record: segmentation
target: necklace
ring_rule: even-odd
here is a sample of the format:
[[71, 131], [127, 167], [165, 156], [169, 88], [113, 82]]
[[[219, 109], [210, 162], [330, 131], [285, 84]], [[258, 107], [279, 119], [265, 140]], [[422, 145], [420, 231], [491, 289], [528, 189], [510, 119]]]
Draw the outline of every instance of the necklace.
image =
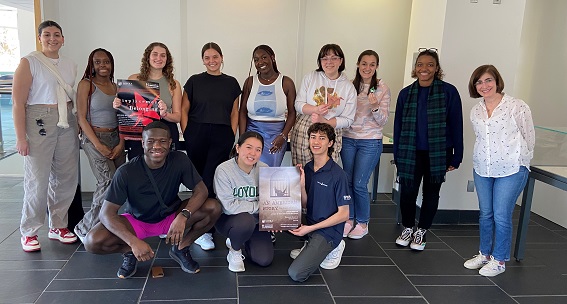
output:
[[59, 61], [60, 63], [60, 58], [55, 59], [51, 58], [49, 58], [54, 65], [57, 66], [58, 66]]
[[[263, 75], [259, 74], [258, 74], [261, 79], [269, 83], [273, 81], [274, 80], [276, 79], [279, 74], [280, 73], [275, 73], [275, 74], [267, 79], [261, 76]], [[274, 79], [272, 79], [273, 77]], [[274, 77], [275, 75], [275, 78]]]

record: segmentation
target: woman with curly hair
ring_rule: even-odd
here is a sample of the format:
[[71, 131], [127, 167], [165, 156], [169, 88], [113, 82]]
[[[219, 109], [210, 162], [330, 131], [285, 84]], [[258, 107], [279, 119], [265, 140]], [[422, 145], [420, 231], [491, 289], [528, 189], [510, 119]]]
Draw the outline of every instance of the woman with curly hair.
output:
[[[166, 45], [160, 42], [152, 42], [145, 50], [141, 61], [140, 72], [132, 75], [127, 78], [131, 80], [150, 81], [159, 83], [160, 89], [160, 99], [159, 106], [161, 119], [170, 129], [172, 141], [172, 149], [176, 149], [179, 145], [179, 131], [177, 125], [181, 119], [181, 101], [182, 95], [180, 83], [174, 79], [173, 69], [173, 59], [169, 50]], [[126, 140], [126, 147], [128, 154], [128, 160], [143, 153], [141, 141]], [[115, 107], [119, 106], [119, 99], [115, 99]]]

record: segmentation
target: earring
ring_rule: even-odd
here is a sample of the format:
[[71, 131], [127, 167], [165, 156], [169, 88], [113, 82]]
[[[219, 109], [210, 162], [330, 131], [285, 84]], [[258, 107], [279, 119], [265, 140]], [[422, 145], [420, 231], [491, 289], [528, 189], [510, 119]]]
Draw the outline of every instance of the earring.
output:
[[93, 69], [92, 67], [91, 72], [92, 76], [95, 76], [96, 75], [94, 67]]

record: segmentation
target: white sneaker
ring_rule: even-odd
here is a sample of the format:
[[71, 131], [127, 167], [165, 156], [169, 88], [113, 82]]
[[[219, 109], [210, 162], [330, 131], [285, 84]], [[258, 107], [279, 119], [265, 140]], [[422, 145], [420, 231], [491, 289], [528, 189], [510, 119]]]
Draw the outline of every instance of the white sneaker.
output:
[[404, 247], [408, 246], [411, 240], [412, 240], [413, 232], [413, 228], [409, 227], [411, 228], [405, 228], [402, 232], [400, 236], [395, 240], [396, 244]]
[[78, 226], [74, 226], [76, 227], [73, 230], [75, 235], [78, 237], [82, 244], [83, 243], [84, 245], [85, 241], [84, 240], [86, 236], [86, 233], [84, 236], [82, 233], [78, 228]]
[[410, 245], [411, 250], [423, 251], [426, 245], [426, 234], [427, 230], [426, 229], [418, 228], [414, 233], [414, 238]]
[[473, 258], [470, 259], [464, 262], [464, 267], [468, 269], [479, 269], [481, 268], [488, 263], [490, 259], [483, 255], [479, 252], [479, 254], [478, 255], [474, 255]]
[[227, 260], [229, 264], [228, 267], [230, 271], [235, 272], [244, 272], [245, 270], [244, 262], [243, 261], [245, 258], [242, 254], [241, 250], [236, 251], [231, 248], [227, 256]]
[[201, 250], [211, 250], [215, 248], [215, 243], [214, 245], [212, 233], [205, 233], [193, 242], [198, 245], [203, 249]]
[[483, 276], [489, 277], [493, 277], [504, 272], [505, 272], [505, 264], [500, 264], [500, 262], [496, 260], [491, 256], [491, 257], [490, 261], [479, 270], [479, 274]]
[[306, 246], [308, 242], [309, 241], [304, 241], [304, 242], [303, 246], [299, 249], [295, 249], [291, 250], [290, 255], [290, 256], [292, 259], [296, 259], [296, 258], [302, 251]]
[[346, 244], [345, 244], [344, 240], [341, 240], [340, 244], [334, 249], [329, 253], [323, 262], [321, 262], [320, 267], [324, 269], [334, 269], [338, 267], [340, 263]]

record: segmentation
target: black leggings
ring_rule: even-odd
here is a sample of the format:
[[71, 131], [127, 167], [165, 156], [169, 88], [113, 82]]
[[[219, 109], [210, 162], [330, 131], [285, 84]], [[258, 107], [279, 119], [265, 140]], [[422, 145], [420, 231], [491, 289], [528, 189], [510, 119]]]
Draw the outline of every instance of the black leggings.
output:
[[[414, 181], [412, 185], [401, 185], [400, 198], [400, 205], [402, 217], [402, 225], [407, 228], [415, 226], [416, 206], [416, 202], [421, 182], [423, 178], [423, 194], [419, 220], [418, 228], [427, 229], [431, 227], [433, 220], [438, 209], [440, 188], [443, 183], [431, 183], [431, 177], [429, 155], [429, 151], [424, 151], [418, 150], [416, 153], [416, 160], [414, 176]], [[450, 164], [452, 157], [452, 149], [447, 149], [447, 164]]]
[[197, 171], [201, 176], [209, 192], [209, 198], [216, 198], [214, 191], [213, 186], [214, 173], [218, 165], [229, 159], [229, 155], [234, 143], [235, 136], [230, 125], [214, 124], [188, 122], [187, 126], [184, 133], [184, 139], [186, 143], [186, 148], [187, 154], [191, 160]]
[[247, 258], [261, 266], [266, 266], [270, 265], [273, 259], [274, 251], [270, 233], [267, 231], [259, 231], [258, 219], [257, 215], [252, 215], [245, 212], [234, 215], [221, 214], [215, 225], [218, 232], [230, 239], [232, 248], [235, 250], [245, 249]]

